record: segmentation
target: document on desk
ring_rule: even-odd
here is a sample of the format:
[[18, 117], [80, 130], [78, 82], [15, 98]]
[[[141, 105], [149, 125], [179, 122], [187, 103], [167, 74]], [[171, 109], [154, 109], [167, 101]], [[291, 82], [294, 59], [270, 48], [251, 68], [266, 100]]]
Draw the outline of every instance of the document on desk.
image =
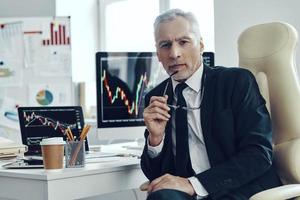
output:
[[18, 144], [8, 139], [1, 137], [0, 138], [0, 158], [15, 157], [18, 155], [22, 154], [27, 151], [27, 146], [20, 144]]
[[94, 152], [86, 155], [86, 163], [97, 163], [112, 162], [119, 161], [124, 158], [133, 158], [138, 159], [141, 157], [139, 156], [134, 154], [128, 153], [120, 153], [102, 152]]
[[120, 161], [120, 157], [116, 156], [112, 157], [102, 157], [98, 158], [100, 157], [96, 158], [98, 157], [86, 159], [85, 163], [102, 163], [113, 162]]
[[105, 152], [93, 152], [89, 151], [86, 155], [86, 159], [97, 158], [113, 157], [119, 156], [118, 155], [117, 153]]

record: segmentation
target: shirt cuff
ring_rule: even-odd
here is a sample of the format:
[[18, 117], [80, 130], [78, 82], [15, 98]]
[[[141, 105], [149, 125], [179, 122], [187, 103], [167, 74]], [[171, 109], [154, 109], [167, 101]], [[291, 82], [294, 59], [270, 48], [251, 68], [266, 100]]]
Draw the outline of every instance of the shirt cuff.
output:
[[160, 144], [157, 146], [151, 146], [149, 143], [149, 137], [148, 135], [147, 142], [148, 150], [148, 154], [150, 158], [154, 158], [157, 157], [162, 150], [164, 142], [165, 135], [164, 135], [162, 140]]
[[197, 199], [202, 199], [208, 196], [208, 192], [207, 191], [196, 177], [189, 177], [188, 179], [189, 181], [193, 187], [196, 193], [197, 197]]

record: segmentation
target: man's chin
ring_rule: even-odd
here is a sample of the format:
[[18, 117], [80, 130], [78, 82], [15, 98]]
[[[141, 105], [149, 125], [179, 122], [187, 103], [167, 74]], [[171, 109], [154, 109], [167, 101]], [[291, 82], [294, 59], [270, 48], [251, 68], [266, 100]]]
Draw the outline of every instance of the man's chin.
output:
[[186, 77], [179, 74], [177, 75], [176, 73], [175, 77], [173, 77], [175, 81], [182, 82], [186, 80], [187, 78]]

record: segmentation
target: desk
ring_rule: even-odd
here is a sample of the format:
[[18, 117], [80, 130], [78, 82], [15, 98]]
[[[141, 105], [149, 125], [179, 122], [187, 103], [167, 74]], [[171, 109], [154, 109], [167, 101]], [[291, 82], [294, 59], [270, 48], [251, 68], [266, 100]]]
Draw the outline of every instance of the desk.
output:
[[85, 198], [118, 191], [123, 190], [138, 188], [146, 179], [141, 170], [139, 164], [139, 159], [128, 157], [113, 157], [110, 162], [87, 163], [84, 168], [65, 168], [61, 170], [28, 169], [9, 170], [0, 168], [0, 200], [5, 199], [38, 200], [67, 200]]

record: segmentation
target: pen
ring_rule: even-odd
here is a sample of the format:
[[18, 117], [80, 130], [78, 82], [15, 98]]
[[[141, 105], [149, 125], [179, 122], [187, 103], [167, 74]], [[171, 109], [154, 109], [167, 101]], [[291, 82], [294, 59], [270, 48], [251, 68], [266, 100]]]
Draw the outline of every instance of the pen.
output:
[[171, 77], [177, 73], [179, 72], [177, 71], [173, 72], [169, 77], [169, 79], [164, 89], [163, 96], [167, 95], [166, 94], [167, 89], [170, 81], [171, 81]]

